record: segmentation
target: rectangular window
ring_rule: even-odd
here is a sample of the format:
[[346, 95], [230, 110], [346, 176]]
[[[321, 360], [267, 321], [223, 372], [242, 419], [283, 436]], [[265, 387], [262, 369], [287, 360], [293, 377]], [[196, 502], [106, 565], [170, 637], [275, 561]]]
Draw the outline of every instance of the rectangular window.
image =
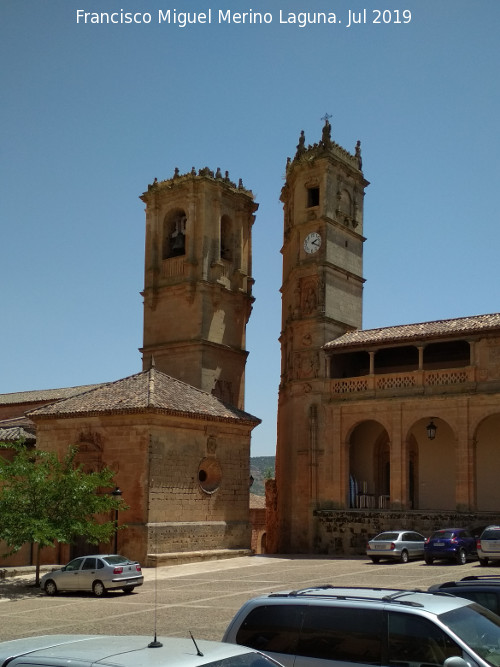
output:
[[320, 659], [363, 664], [380, 665], [382, 660], [382, 646], [384, 631], [385, 618], [382, 610], [355, 609], [323, 606], [318, 605], [307, 609], [297, 651], [298, 655], [306, 656]]
[[319, 204], [319, 187], [311, 187], [313, 188], [308, 188], [307, 195], [307, 206], [308, 208], [318, 206]]

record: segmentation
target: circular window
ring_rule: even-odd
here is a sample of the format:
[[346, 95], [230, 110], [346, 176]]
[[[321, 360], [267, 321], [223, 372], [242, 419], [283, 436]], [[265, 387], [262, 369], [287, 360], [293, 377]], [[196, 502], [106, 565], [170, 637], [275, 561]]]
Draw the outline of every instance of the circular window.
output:
[[212, 494], [218, 489], [222, 478], [222, 471], [216, 458], [208, 457], [202, 460], [199, 466], [198, 473], [198, 480], [201, 488], [205, 493]]

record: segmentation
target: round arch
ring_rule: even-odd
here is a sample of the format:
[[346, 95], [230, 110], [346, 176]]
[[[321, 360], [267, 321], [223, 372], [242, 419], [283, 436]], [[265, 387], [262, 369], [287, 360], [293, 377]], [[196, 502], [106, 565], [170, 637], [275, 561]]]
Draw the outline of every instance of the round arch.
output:
[[[449, 423], [442, 418], [433, 416], [421, 418], [415, 421], [409, 429], [406, 438], [407, 479], [408, 503], [413, 509], [426, 510], [456, 510], [457, 457], [456, 444], [457, 440], [455, 432]], [[429, 439], [426, 426], [432, 420], [436, 427], [435, 438]]]
[[500, 491], [498, 483], [500, 476], [500, 463], [498, 455], [498, 435], [500, 431], [500, 413], [495, 413], [483, 418], [476, 427], [473, 438], [474, 456], [474, 484], [476, 492], [476, 506], [478, 511], [497, 511], [500, 504]]
[[374, 508], [384, 506], [388, 503], [390, 484], [390, 442], [388, 432], [382, 423], [375, 420], [366, 420], [358, 423], [350, 429], [347, 440], [349, 480], [348, 497], [348, 506], [352, 508]]

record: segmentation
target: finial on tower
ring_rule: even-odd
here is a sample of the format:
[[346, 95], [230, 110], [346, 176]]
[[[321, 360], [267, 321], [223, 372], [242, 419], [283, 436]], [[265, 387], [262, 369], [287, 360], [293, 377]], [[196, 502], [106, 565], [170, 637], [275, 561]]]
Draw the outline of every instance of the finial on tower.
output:
[[305, 151], [305, 135], [304, 130], [302, 130], [300, 135], [299, 140], [297, 147], [297, 151], [296, 156], [298, 156], [302, 155]]
[[355, 158], [356, 156], [358, 162], [359, 170], [362, 171], [362, 167], [361, 146], [361, 142], [359, 139], [356, 144], [355, 151]]
[[320, 119], [324, 121], [324, 127], [323, 125], [321, 144], [323, 147], [328, 148], [331, 146], [331, 125], [329, 120], [332, 116], [327, 113]]

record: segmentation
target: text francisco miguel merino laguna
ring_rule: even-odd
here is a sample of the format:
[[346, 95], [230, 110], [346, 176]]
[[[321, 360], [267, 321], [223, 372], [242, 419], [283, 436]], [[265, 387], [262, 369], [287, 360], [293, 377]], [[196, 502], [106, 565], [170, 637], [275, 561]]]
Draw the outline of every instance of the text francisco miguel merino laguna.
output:
[[[174, 24], [181, 28], [194, 24], [269, 24], [273, 22], [274, 16], [272, 12], [257, 12], [250, 9], [244, 12], [236, 12], [226, 9], [213, 10], [210, 8], [203, 12], [187, 12], [174, 9], [158, 10], [157, 14], [146, 12], [127, 12], [122, 10], [115, 12], [87, 12], [82, 9], [76, 10], [76, 22], [88, 24], [126, 24], [137, 23], [148, 24], [152, 22]], [[383, 22], [379, 19], [382, 14], [381, 10], [371, 10], [379, 16], [372, 17], [367, 9], [354, 12], [348, 8], [346, 16], [341, 18], [333, 12], [291, 12], [279, 10], [279, 23], [288, 24], [295, 24], [301, 27], [311, 24], [331, 24], [344, 23], [345, 27], [349, 27], [353, 24], [372, 23]], [[385, 10], [391, 14], [389, 20], [383, 20], [384, 23], [407, 23], [411, 21], [411, 13], [407, 10]]]

